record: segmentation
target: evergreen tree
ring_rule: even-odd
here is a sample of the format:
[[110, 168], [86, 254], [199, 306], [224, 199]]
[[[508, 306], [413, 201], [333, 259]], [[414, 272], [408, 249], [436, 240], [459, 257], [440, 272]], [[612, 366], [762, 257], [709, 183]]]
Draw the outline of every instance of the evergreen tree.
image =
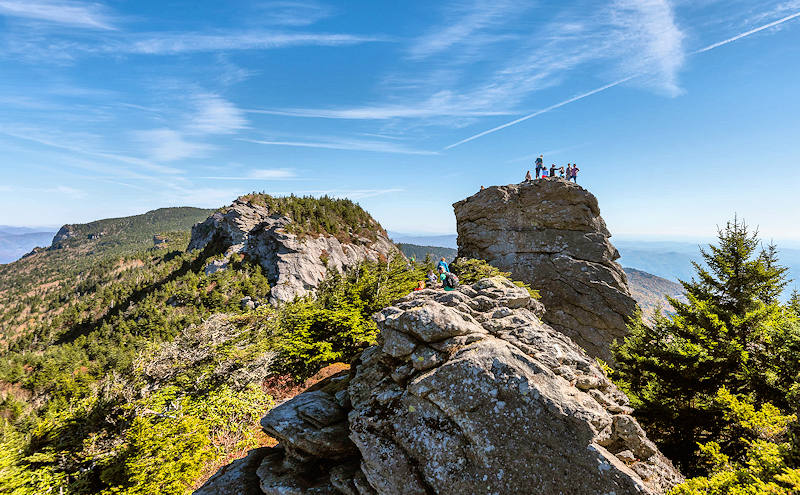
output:
[[705, 264], [693, 263], [697, 275], [689, 282], [682, 282], [688, 303], [669, 299], [676, 313], [670, 318], [658, 315], [651, 327], [639, 321], [632, 325], [630, 336], [615, 349], [617, 367], [614, 375], [630, 396], [639, 418], [667, 455], [678, 462], [687, 473], [694, 474], [696, 445], [717, 439], [724, 426], [722, 411], [714, 402], [715, 395], [723, 386], [734, 393], [747, 395], [758, 405], [771, 400], [779, 404], [786, 399], [773, 379], [775, 374], [771, 342], [784, 319], [778, 298], [786, 283], [784, 278], [786, 269], [778, 265], [777, 250], [773, 244], [760, 249], [757, 233], [750, 234], [745, 223], [735, 219], [718, 232], [718, 244], [700, 250]]

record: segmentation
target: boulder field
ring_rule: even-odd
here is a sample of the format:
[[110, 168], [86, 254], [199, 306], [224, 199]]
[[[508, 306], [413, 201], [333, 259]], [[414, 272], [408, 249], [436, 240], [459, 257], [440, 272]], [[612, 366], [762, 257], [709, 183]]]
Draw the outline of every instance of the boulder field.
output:
[[276, 447], [260, 449], [222, 469], [195, 493], [201, 495], [252, 494], [501, 494], [524, 493], [569, 494], [662, 494], [683, 478], [650, 440], [634, 418], [626, 396], [607, 379], [597, 362], [570, 338], [541, 320], [545, 308], [526, 291], [502, 277], [492, 277], [451, 292], [431, 290], [417, 291], [375, 315], [380, 331], [379, 343], [363, 352], [348, 372], [335, 376], [269, 411], [260, 425], [280, 443]]

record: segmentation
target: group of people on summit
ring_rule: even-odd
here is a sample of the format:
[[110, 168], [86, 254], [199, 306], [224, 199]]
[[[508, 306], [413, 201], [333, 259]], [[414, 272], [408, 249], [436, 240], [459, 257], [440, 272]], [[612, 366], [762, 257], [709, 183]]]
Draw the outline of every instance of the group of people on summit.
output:
[[[580, 169], [574, 164], [569, 163], [565, 170], [564, 166], [558, 167], [553, 163], [549, 169], [543, 164], [543, 155], [540, 155], [535, 162], [535, 178], [537, 179], [544, 178], [542, 179], [548, 178], [552, 179], [556, 178], [563, 179], [577, 183], [577, 176]], [[534, 180], [529, 169], [525, 177], [525, 182], [529, 182]]]

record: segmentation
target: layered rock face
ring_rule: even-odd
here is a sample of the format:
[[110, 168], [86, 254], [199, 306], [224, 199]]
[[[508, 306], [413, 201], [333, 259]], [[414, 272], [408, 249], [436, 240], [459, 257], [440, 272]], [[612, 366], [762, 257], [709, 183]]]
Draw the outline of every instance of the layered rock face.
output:
[[226, 268], [228, 256], [234, 253], [245, 254], [258, 261], [265, 270], [271, 286], [271, 301], [276, 302], [292, 301], [296, 296], [302, 296], [314, 291], [323, 280], [329, 267], [341, 271], [366, 260], [375, 261], [399, 255], [397, 248], [382, 232], [377, 232], [375, 240], [360, 238], [353, 243], [343, 243], [333, 236], [319, 235], [302, 237], [288, 232], [285, 228], [293, 221], [288, 217], [272, 213], [265, 207], [238, 200], [224, 210], [213, 214], [206, 220], [194, 226], [189, 246], [189, 250], [202, 249], [212, 242], [219, 242], [226, 253], [226, 258], [215, 262], [206, 267], [207, 273]]
[[569, 336], [591, 355], [613, 363], [609, 344], [627, 334], [626, 320], [635, 312], [636, 302], [631, 296], [624, 271], [615, 261], [620, 255], [609, 240], [610, 234], [601, 216], [596, 197], [576, 184], [557, 180], [537, 180], [527, 183], [491, 187], [453, 205], [457, 221], [459, 256], [484, 260], [541, 291], [542, 301], [548, 309], [543, 319], [554, 328]]
[[[500, 276], [451, 292], [428, 290], [416, 292], [375, 316], [381, 331], [379, 344], [364, 351], [351, 370], [271, 410], [261, 421], [266, 432], [279, 440], [279, 446], [262, 453], [257, 473], [262, 494], [493, 494], [498, 493], [661, 494], [683, 479], [649, 439], [630, 413], [627, 398], [604, 375], [592, 358], [572, 341], [540, 320], [543, 308], [523, 290]], [[202, 493], [235, 493], [251, 479], [247, 473], [238, 485], [209, 482]]]

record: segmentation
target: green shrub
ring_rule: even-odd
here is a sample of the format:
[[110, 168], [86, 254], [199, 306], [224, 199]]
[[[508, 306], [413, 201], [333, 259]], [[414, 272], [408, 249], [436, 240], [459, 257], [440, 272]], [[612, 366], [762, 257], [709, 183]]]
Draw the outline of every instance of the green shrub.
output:
[[512, 280], [510, 272], [504, 272], [491, 265], [484, 260], [461, 258], [457, 258], [454, 262], [449, 265], [451, 271], [457, 275], [461, 284], [472, 284], [483, 278], [501, 276], [509, 279], [517, 286], [525, 288], [533, 298], [538, 300], [541, 297], [539, 291], [532, 288], [527, 284], [520, 281]]
[[307, 235], [326, 234], [333, 235], [343, 242], [352, 242], [360, 237], [373, 241], [377, 238], [379, 232], [385, 235], [385, 231], [379, 225], [367, 212], [356, 203], [348, 199], [341, 199], [324, 196], [317, 198], [306, 196], [301, 197], [292, 195], [284, 197], [274, 197], [265, 193], [254, 193], [240, 196], [239, 200], [265, 207], [273, 214], [288, 216], [293, 222], [286, 227], [288, 231], [302, 237]]

